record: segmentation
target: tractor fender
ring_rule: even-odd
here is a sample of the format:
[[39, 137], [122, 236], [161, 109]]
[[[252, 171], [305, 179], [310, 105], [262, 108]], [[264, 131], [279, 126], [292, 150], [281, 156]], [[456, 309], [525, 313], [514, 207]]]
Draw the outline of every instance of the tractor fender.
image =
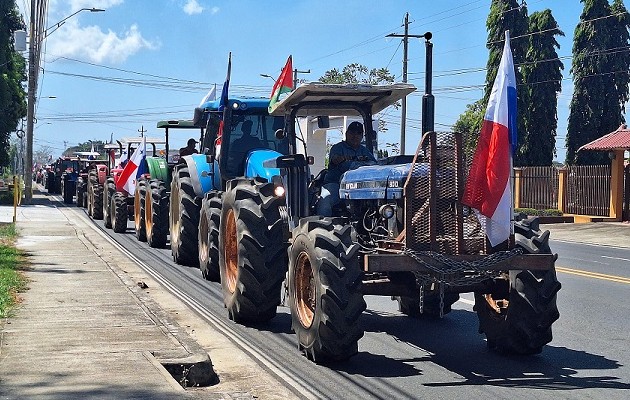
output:
[[146, 157], [146, 160], [149, 174], [152, 179], [157, 179], [164, 182], [167, 182], [168, 170], [167, 162], [164, 158], [158, 157]]
[[261, 177], [267, 179], [268, 182], [271, 182], [273, 176], [280, 175], [280, 168], [264, 168], [263, 163], [268, 160], [275, 159], [283, 155], [275, 150], [265, 149], [257, 149], [249, 152], [245, 161], [245, 177], [252, 178]]
[[203, 154], [194, 154], [180, 158], [187, 164], [189, 171], [192, 184], [196, 196], [200, 197], [212, 190], [221, 189], [221, 182], [218, 161], [215, 159], [212, 167], [207, 159], [207, 156]]

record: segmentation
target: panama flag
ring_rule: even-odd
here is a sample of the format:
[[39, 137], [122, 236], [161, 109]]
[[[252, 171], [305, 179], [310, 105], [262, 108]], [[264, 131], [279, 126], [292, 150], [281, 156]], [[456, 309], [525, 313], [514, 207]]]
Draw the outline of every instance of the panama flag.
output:
[[126, 190], [130, 194], [134, 194], [137, 180], [142, 174], [146, 173], [146, 162], [144, 162], [146, 155], [146, 137], [143, 136], [140, 145], [133, 153], [120, 175], [116, 185], [118, 191]]
[[229, 84], [231, 72], [231, 52], [229, 52], [228, 62], [228, 66], [226, 79], [223, 86], [218, 108], [218, 111], [223, 112], [223, 116], [220, 120], [218, 130], [217, 137], [215, 141], [215, 153], [216, 157], [219, 157], [221, 149], [222, 137], [224, 126], [224, 121], [226, 117], [226, 107], [228, 106], [229, 98], [228, 91], [229, 93]]
[[485, 225], [486, 233], [491, 245], [495, 246], [508, 239], [511, 233], [512, 207], [511, 179], [512, 157], [517, 144], [516, 125], [516, 81], [513, 60], [510, 48], [509, 30], [505, 32], [505, 42], [502, 57], [490, 96], [479, 139], [462, 199], [462, 203], [475, 209], [481, 223]]
[[294, 87], [292, 72], [292, 57], [291, 54], [288, 58], [286, 63], [280, 74], [279, 78], [275, 82], [272, 91], [268, 108], [269, 113], [272, 112], [275, 105], [279, 100], [280, 96], [285, 93], [288, 93], [292, 91]]

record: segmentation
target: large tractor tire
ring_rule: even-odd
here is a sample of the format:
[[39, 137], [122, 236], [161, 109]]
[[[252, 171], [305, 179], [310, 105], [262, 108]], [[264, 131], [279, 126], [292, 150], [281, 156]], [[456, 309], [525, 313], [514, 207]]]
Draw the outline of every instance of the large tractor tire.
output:
[[103, 214], [104, 224], [105, 228], [111, 229], [113, 224], [113, 217], [112, 219], [113, 211], [111, 205], [112, 204], [111, 200], [113, 196], [116, 191], [116, 189], [113, 177], [108, 177], [105, 183], [105, 187], [103, 191]]
[[199, 234], [198, 238], [199, 246], [199, 263], [202, 277], [207, 280], [216, 282], [220, 282], [219, 257], [219, 232], [222, 204], [223, 191], [211, 191], [204, 199], [202, 203], [199, 225]]
[[85, 202], [86, 190], [86, 184], [82, 181], [77, 181], [76, 190], [76, 199], [77, 207], [81, 207], [85, 208], [86, 200]]
[[55, 176], [54, 172], [49, 171], [47, 174], [46, 183], [45, 187], [47, 190], [49, 194], [54, 194], [54, 190], [55, 190], [54, 186], [55, 180]]
[[126, 196], [120, 192], [115, 192], [111, 199], [111, 206], [110, 204], [113, 231], [116, 233], [125, 233], [127, 228], [128, 216], [128, 209]]
[[[545, 271], [510, 271], [505, 279], [497, 279], [489, 290], [475, 293], [475, 307], [479, 320], [479, 331], [486, 334], [488, 347], [501, 353], [527, 355], [540, 353], [544, 345], [552, 340], [552, 324], [560, 317], [556, 303], [557, 293], [561, 287], [556, 276], [555, 268]], [[533, 219], [515, 223], [515, 241], [526, 253], [537, 254], [552, 254], [548, 243], [549, 231], [542, 232], [538, 230], [538, 221]]]
[[315, 362], [345, 361], [358, 352], [358, 341], [364, 334], [358, 323], [359, 318], [366, 307], [361, 291], [362, 275], [358, 261], [358, 246], [352, 239], [354, 229], [341, 218], [308, 217], [301, 220], [298, 227], [293, 231], [293, 239], [289, 254], [288, 295], [292, 320], [292, 328], [296, 333], [299, 348], [309, 358]]
[[63, 187], [63, 198], [64, 204], [72, 204], [73, 202], [74, 192], [74, 188], [71, 182], [72, 181], [65, 180], [62, 185]]
[[88, 213], [93, 219], [98, 220], [103, 219], [103, 208], [102, 199], [103, 186], [99, 184], [97, 173], [94, 169], [89, 173], [88, 192]]
[[146, 205], [145, 203], [147, 195], [147, 181], [144, 179], [140, 179], [137, 183], [135, 190], [134, 197], [134, 222], [135, 232], [136, 238], [140, 241], [147, 241], [146, 232], [146, 220], [145, 216], [146, 212], [145, 209]]
[[171, 186], [171, 192], [169, 205], [170, 209], [169, 216], [169, 225], [171, 238], [170, 242], [173, 259], [176, 263], [193, 267], [198, 267], [198, 231], [199, 217], [201, 202], [195, 195], [190, 176], [188, 167], [185, 165], [181, 165], [174, 171]]
[[222, 198], [222, 210], [220, 218], [219, 239], [219, 257], [220, 275], [224, 300], [230, 319], [238, 323], [254, 323], [267, 321], [274, 317], [281, 298], [281, 286], [286, 273], [287, 259], [286, 243], [287, 227], [279, 212], [284, 200], [274, 196], [274, 185], [270, 183], [261, 184], [248, 180], [234, 180], [227, 183], [228, 187]]
[[169, 215], [169, 199], [167, 189], [164, 182], [159, 180], [150, 180], [150, 192], [147, 191], [145, 210], [146, 228], [147, 243], [153, 248], [162, 248], [166, 246], [169, 227], [168, 213]]

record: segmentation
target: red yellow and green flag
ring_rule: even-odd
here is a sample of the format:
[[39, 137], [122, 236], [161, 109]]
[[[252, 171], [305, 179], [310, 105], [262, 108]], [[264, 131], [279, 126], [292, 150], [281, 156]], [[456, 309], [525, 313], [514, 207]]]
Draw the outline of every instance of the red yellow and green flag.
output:
[[275, 105], [279, 100], [280, 96], [285, 93], [288, 93], [292, 91], [294, 87], [292, 71], [292, 56], [289, 56], [285, 65], [281, 72], [280, 76], [275, 82], [272, 91], [269, 105], [268, 109], [271, 114]]

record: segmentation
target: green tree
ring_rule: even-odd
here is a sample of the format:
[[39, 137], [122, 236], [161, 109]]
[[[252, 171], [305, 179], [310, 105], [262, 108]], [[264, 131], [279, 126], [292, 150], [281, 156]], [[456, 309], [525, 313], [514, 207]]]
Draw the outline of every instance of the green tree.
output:
[[471, 104], [468, 104], [464, 113], [460, 115], [453, 127], [454, 131], [462, 134], [464, 139], [464, 149], [466, 155], [470, 156], [474, 153], [483, 122], [486, 104], [483, 103], [483, 100], [479, 100]]
[[525, 109], [520, 110], [525, 116], [524, 122], [525, 130], [519, 134], [523, 138], [519, 150], [522, 165], [533, 166], [551, 166], [556, 153], [555, 149], [557, 124], [557, 96], [561, 89], [562, 71], [564, 67], [556, 51], [560, 46], [554, 36], [559, 35], [564, 36], [553, 16], [550, 9], [533, 13], [529, 18], [529, 28], [530, 34], [526, 57], [527, 61], [520, 67], [524, 83], [519, 89], [527, 93], [530, 105]]
[[630, 18], [622, 1], [615, 0], [611, 8], [608, 0], [580, 0], [585, 4], [574, 34], [572, 71], [574, 86], [574, 91], [571, 102], [567, 136], [567, 163], [584, 165], [595, 164], [605, 164], [610, 162], [604, 152], [578, 151], [581, 146], [615, 130], [624, 122], [624, 105], [628, 100], [628, 89], [630, 66], [630, 51], [628, 53]]
[[2, 0], [0, 4], [0, 166], [9, 166], [12, 160], [9, 154], [11, 133], [15, 131], [18, 123], [26, 114], [26, 105], [25, 94], [20, 82], [27, 80], [24, 58], [13, 49], [13, 32], [19, 29], [26, 29], [20, 17], [14, 0]]
[[[391, 74], [387, 68], [374, 68], [370, 70], [364, 65], [353, 63], [346, 66], [340, 71], [336, 68], [326, 71], [324, 75], [319, 78], [319, 81], [324, 83], [335, 84], [361, 83], [366, 84], [386, 84], [395, 82], [395, 77]], [[378, 132], [384, 132], [388, 131], [384, 120], [379, 120]], [[385, 146], [391, 149], [393, 154], [398, 154], [398, 149], [392, 146], [389, 143]], [[397, 103], [393, 106], [398, 109], [399, 103]]]
[[326, 72], [323, 76], [319, 78], [319, 82], [336, 84], [351, 83], [382, 84], [389, 83], [393, 83], [395, 78], [389, 71], [387, 68], [374, 68], [370, 70], [365, 66], [357, 63], [346, 65], [341, 72], [335, 68]]

